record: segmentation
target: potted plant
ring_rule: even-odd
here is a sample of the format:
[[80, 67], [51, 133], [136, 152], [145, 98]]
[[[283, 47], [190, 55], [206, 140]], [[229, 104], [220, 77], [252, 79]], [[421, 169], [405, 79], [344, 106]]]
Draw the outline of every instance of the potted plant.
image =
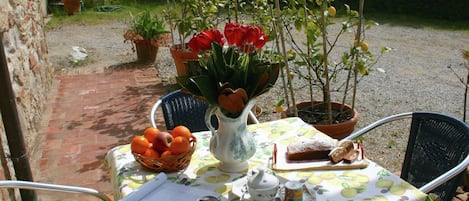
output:
[[168, 0], [167, 3], [167, 9], [164, 11], [166, 19], [171, 31], [171, 37], [173, 42], [170, 48], [171, 54], [175, 62], [178, 76], [182, 76], [188, 74], [184, 63], [188, 60], [198, 60], [198, 55], [190, 50], [188, 46], [187, 47], [188, 38], [198, 32], [216, 27], [221, 20], [219, 17], [219, 5], [223, 5], [221, 0], [209, 0], [205, 1], [191, 0], [182, 0], [177, 2]]
[[64, 8], [65, 12], [69, 15], [73, 15], [74, 13], [82, 11], [81, 10], [81, 0], [61, 0], [64, 6]]
[[[304, 1], [292, 1], [281, 9], [282, 15], [282, 22], [285, 26], [287, 40], [294, 51], [284, 55], [284, 59], [290, 58], [295, 66], [285, 68], [286, 79], [284, 87], [286, 92], [284, 100], [288, 107], [284, 114], [286, 116], [298, 116], [318, 129], [335, 138], [341, 139], [352, 132], [359, 115], [355, 109], [355, 100], [358, 83], [362, 78], [370, 73], [376, 61], [373, 55], [369, 50], [363, 32], [375, 23], [371, 21], [365, 22], [363, 18], [363, 8], [364, 0], [360, 0], [359, 11], [352, 10], [346, 5], [346, 15], [337, 33], [329, 28], [337, 23], [337, 19], [332, 19], [336, 14], [336, 10], [331, 4], [332, 0], [320, 0], [313, 3]], [[293, 83], [293, 77], [307, 81], [309, 100], [297, 103], [295, 97], [296, 90]], [[305, 38], [299, 38], [293, 35], [291, 25], [295, 25], [298, 30], [304, 31]], [[343, 36], [351, 31], [355, 31], [348, 43], [341, 41]], [[336, 132], [329, 129], [337, 126], [341, 127]], [[382, 48], [383, 54], [388, 48]], [[347, 48], [340, 48], [347, 45]], [[351, 128], [344, 127], [351, 126]]]
[[146, 10], [137, 16], [133, 16], [131, 13], [131, 19], [132, 19], [130, 27], [124, 34], [124, 42], [130, 41], [132, 45], [132, 50], [137, 52], [138, 62], [154, 62], [156, 58], [159, 46], [166, 44], [168, 39], [165, 33], [170, 33], [165, 28], [164, 18], [159, 18], [156, 14], [152, 14], [149, 10]]

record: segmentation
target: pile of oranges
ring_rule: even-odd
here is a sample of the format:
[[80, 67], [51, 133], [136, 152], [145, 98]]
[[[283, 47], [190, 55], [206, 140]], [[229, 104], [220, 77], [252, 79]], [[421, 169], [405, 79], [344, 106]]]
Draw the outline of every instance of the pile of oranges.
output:
[[132, 140], [131, 145], [131, 151], [138, 154], [142, 155], [148, 158], [162, 158], [170, 156], [178, 155], [187, 151], [191, 150], [191, 145], [190, 141], [192, 137], [191, 131], [187, 127], [180, 125], [173, 129], [170, 133], [151, 127], [145, 129], [142, 135], [135, 136]]

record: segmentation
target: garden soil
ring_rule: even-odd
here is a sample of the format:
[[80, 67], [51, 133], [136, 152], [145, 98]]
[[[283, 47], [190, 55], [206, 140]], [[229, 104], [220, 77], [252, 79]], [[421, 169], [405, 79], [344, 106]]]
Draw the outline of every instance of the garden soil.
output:
[[[462, 49], [469, 50], [469, 31], [438, 30], [420, 26], [403, 26], [383, 23], [366, 31], [365, 35], [371, 51], [378, 57], [381, 47], [385, 46], [391, 48], [389, 52], [380, 57], [373, 71], [359, 83], [356, 105], [360, 118], [356, 128], [361, 128], [381, 118], [398, 113], [416, 111], [429, 111], [447, 114], [462, 120], [463, 116], [464, 85], [448, 66], [452, 66], [458, 76], [465, 78], [468, 72], [463, 66]], [[134, 62], [138, 56], [133, 52], [131, 43], [124, 43], [123, 34], [127, 25], [121, 21], [115, 21], [104, 24], [96, 25], [67, 25], [47, 31], [46, 35], [48, 44], [49, 60], [58, 74], [74, 73], [73, 69], [96, 69], [122, 65]], [[393, 171], [399, 171], [406, 145], [406, 134], [408, 130], [409, 121], [403, 120], [378, 129], [374, 132], [365, 135], [364, 144], [366, 156]], [[260, 96], [257, 100], [257, 105], [262, 108], [263, 113], [259, 118], [261, 122], [280, 118], [280, 114], [274, 112], [274, 106], [284, 93], [280, 78], [275, 87], [269, 92]], [[167, 86], [174, 86], [176, 71], [168, 47], [160, 47], [154, 66]], [[76, 65], [71, 65], [69, 55], [72, 50], [72, 46], [78, 46], [87, 50], [88, 59]], [[297, 101], [307, 100], [308, 94], [305, 82], [295, 78], [294, 83]]]

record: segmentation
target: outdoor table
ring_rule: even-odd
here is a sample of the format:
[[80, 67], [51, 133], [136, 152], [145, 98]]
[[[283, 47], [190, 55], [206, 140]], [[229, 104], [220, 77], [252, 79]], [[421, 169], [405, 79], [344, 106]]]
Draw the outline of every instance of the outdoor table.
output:
[[[316, 170], [300, 170], [282, 171], [274, 170], [275, 175], [279, 177], [283, 183], [289, 180], [305, 182], [315, 194], [317, 200], [332, 200], [336, 201], [347, 200], [425, 200], [427, 195], [408, 183], [379, 165], [365, 158], [369, 164], [364, 168], [350, 169]], [[217, 169], [218, 161], [209, 153], [209, 140], [211, 136], [209, 131], [193, 133], [198, 139], [197, 147], [188, 168], [184, 172], [167, 174], [168, 180], [199, 188], [219, 192], [226, 200], [239, 200], [239, 193], [232, 193], [239, 191], [238, 183], [246, 178], [246, 172], [234, 173], [221, 172]], [[299, 118], [288, 118], [269, 122], [249, 125], [248, 129], [253, 133], [257, 142], [257, 152], [249, 161], [249, 170], [253, 169], [257, 166], [268, 166], [272, 153], [274, 143], [287, 144], [302, 138], [309, 138], [314, 137], [329, 138], [328, 136], [320, 132], [310, 125], [304, 122]], [[105, 161], [110, 169], [112, 183], [115, 196], [115, 200], [119, 200], [137, 189], [147, 181], [155, 177], [158, 173], [152, 172], [138, 164], [131, 153], [129, 144], [116, 147], [109, 151]]]

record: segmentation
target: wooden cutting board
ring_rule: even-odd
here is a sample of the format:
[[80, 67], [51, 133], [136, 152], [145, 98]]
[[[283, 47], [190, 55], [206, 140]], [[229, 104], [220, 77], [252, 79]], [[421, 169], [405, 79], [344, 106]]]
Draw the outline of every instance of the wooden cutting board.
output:
[[361, 152], [359, 149], [359, 156], [356, 160], [351, 163], [347, 163], [343, 161], [336, 164], [334, 164], [327, 159], [321, 160], [297, 161], [288, 161], [286, 157], [286, 146], [277, 146], [277, 151], [276, 162], [272, 166], [272, 170], [323, 170], [346, 169], [352, 169], [365, 168], [368, 164], [368, 160], [364, 157], [363, 157]]

